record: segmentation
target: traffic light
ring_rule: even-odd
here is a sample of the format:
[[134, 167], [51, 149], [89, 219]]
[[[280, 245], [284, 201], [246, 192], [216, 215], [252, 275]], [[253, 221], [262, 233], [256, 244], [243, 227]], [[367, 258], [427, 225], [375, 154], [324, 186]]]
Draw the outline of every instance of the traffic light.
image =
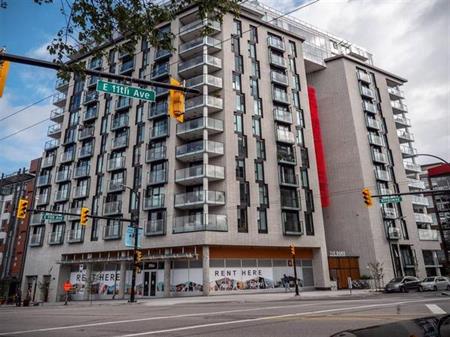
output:
[[369, 207], [373, 205], [372, 196], [370, 190], [368, 188], [364, 188], [362, 191], [364, 202], [365, 203], [367, 207]]
[[[168, 112], [171, 117], [177, 119], [178, 122], [182, 123], [184, 122], [185, 100], [185, 94], [183, 91], [170, 89], [169, 92], [169, 99]], [[170, 84], [174, 86], [181, 86], [180, 82], [170, 77]]]
[[0, 61], [0, 97], [2, 97], [3, 91], [6, 84], [6, 79], [8, 74], [10, 61]]
[[28, 203], [29, 203], [28, 200], [20, 198], [19, 200], [16, 217], [19, 219], [25, 219], [27, 211]]
[[136, 255], [136, 260], [135, 258], [136, 264], [142, 263], [143, 259], [142, 252], [138, 250], [137, 249], [135, 253]]
[[295, 247], [292, 243], [289, 247], [290, 247], [290, 252], [292, 256], [295, 256]]
[[89, 209], [85, 207], [83, 207], [81, 208], [80, 217], [80, 224], [82, 225], [86, 225], [88, 219]]

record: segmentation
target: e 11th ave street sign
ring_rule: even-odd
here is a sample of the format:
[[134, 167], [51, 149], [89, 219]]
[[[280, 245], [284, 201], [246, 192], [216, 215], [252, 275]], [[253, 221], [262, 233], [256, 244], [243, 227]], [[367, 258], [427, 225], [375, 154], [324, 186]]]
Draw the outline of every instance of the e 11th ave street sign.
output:
[[108, 93], [115, 94], [126, 97], [134, 98], [142, 100], [154, 102], [155, 100], [155, 90], [148, 90], [137, 87], [128, 86], [99, 80], [97, 83], [96, 90], [99, 91]]
[[64, 219], [64, 215], [59, 214], [45, 213], [42, 216], [43, 220], [61, 221], [65, 220]]
[[381, 196], [379, 201], [381, 204], [390, 203], [400, 203], [402, 200], [401, 196], [383, 196], [382, 198]]

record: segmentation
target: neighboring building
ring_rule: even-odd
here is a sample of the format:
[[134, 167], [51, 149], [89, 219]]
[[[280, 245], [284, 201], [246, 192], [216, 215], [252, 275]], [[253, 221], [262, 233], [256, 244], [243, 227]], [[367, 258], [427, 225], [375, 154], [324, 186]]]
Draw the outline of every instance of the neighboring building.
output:
[[[431, 254], [427, 257], [429, 261], [438, 260], [439, 264], [442, 265], [441, 274], [449, 275], [450, 269], [449, 259], [450, 255], [450, 193], [443, 194], [429, 195], [427, 198], [429, 202], [429, 207], [427, 211], [432, 217], [433, 221], [433, 237], [435, 236], [440, 237], [442, 251]], [[433, 190], [450, 190], [450, 164], [433, 163], [435, 164], [430, 164], [422, 165], [422, 170], [421, 179], [427, 188]]]
[[0, 176], [0, 303], [2, 299], [11, 301], [22, 281], [23, 270], [27, 247], [27, 239], [29, 224], [29, 215], [23, 221], [16, 218], [17, 205], [20, 198], [25, 198], [29, 200], [31, 206], [34, 194], [34, 178], [39, 169], [39, 159], [31, 161], [29, 170], [22, 169], [14, 173]]

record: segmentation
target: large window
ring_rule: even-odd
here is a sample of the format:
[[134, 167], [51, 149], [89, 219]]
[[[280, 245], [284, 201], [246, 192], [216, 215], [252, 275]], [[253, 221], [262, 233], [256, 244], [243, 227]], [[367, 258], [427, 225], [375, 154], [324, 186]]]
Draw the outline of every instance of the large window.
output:
[[298, 235], [302, 234], [301, 222], [300, 221], [299, 217], [299, 213], [295, 211], [283, 211], [282, 214], [282, 221], [284, 234], [289, 235]]
[[258, 228], [258, 232], [261, 233], [266, 233], [268, 232], [267, 221], [267, 214], [266, 209], [259, 209], [258, 207], [257, 213], [258, 219], [257, 217]]
[[238, 206], [237, 211], [237, 218], [238, 228], [238, 232], [248, 232], [248, 223], [247, 212], [247, 208], [239, 208]]

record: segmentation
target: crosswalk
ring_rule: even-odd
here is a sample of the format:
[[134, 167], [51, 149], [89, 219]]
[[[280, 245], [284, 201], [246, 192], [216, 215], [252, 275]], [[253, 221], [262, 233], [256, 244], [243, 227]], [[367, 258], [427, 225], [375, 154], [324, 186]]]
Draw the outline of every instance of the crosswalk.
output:
[[446, 314], [446, 310], [445, 312], [442, 308], [435, 304], [425, 304], [426, 307], [434, 314], [438, 315], [442, 314]]

